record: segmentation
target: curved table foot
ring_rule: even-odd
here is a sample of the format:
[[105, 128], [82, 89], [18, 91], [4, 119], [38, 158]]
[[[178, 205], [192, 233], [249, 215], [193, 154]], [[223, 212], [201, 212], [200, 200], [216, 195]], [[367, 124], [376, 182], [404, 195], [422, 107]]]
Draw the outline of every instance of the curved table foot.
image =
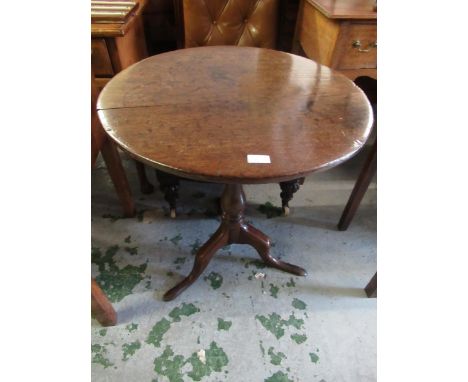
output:
[[192, 270], [188, 276], [178, 284], [164, 294], [163, 299], [164, 301], [168, 301], [172, 300], [196, 281], [205, 269], [213, 256], [217, 250], [228, 244], [229, 234], [224, 225], [221, 225], [213, 235], [198, 251], [195, 257], [194, 265]]
[[269, 237], [251, 225], [247, 224], [242, 226], [239, 239], [239, 243], [244, 244], [248, 244], [254, 247], [257, 251], [264, 262], [269, 266], [300, 276], [306, 276], [308, 271], [298, 266], [282, 261], [271, 256], [269, 252], [271, 245]]

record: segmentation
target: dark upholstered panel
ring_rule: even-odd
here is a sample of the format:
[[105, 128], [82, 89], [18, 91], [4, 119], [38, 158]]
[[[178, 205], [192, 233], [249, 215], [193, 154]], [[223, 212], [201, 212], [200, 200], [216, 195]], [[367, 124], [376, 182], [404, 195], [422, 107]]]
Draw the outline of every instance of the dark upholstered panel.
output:
[[279, 0], [183, 0], [185, 47], [192, 47], [210, 45], [233, 45], [271, 48], [275, 48], [277, 35]]

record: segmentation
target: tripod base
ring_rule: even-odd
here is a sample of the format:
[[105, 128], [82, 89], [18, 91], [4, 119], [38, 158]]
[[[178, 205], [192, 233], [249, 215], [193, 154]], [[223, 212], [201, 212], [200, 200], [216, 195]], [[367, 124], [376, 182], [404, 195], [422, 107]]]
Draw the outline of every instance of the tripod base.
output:
[[228, 244], [248, 244], [255, 248], [262, 259], [269, 266], [300, 276], [304, 276], [308, 273], [304, 269], [295, 265], [284, 262], [273, 257], [269, 254], [271, 245], [270, 240], [266, 235], [251, 225], [244, 222], [245, 196], [241, 184], [227, 184], [224, 191], [221, 199], [222, 219], [221, 225], [208, 241], [199, 249], [195, 257], [194, 265], [192, 270], [188, 276], [173, 288], [166, 292], [163, 298], [166, 302], [172, 300], [197, 280], [205, 269], [217, 250]]

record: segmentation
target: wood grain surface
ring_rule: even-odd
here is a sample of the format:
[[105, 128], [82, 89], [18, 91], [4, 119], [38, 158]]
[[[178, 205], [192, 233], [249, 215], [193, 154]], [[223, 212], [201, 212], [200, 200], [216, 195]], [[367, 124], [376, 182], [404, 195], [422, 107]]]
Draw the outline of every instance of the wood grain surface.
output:
[[[308, 59], [282, 52], [259, 48], [218, 46], [185, 49], [150, 57], [126, 69], [114, 77], [101, 92], [98, 102], [98, 114], [107, 133], [124, 149], [136, 158], [161, 170], [191, 179], [225, 183], [266, 183], [290, 180], [337, 165], [351, 157], [363, 146], [369, 135], [373, 120], [371, 107], [364, 93], [348, 78]], [[247, 162], [247, 154], [270, 155], [270, 164], [253, 164]]]

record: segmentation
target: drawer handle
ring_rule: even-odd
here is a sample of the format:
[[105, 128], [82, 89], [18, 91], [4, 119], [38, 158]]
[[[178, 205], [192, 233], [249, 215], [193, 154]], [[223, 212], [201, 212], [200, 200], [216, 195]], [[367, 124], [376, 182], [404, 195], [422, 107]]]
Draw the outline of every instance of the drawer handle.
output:
[[369, 43], [367, 49], [364, 49], [360, 46], [362, 46], [360, 40], [354, 40], [352, 43], [352, 47], [355, 48], [360, 52], [365, 53], [370, 51], [371, 49], [376, 48], [377, 48], [377, 42]]

